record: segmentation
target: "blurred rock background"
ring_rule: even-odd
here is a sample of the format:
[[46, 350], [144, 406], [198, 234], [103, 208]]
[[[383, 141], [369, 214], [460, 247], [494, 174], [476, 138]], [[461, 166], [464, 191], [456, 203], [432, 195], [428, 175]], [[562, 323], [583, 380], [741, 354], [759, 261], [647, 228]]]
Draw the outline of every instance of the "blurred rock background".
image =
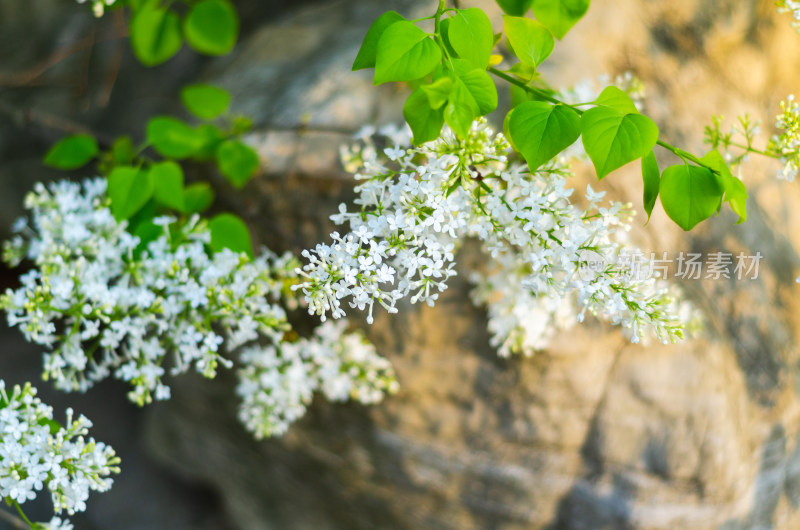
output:
[[[463, 273], [434, 307], [404, 307], [398, 316], [380, 315], [366, 333], [395, 365], [403, 390], [383, 404], [372, 408], [315, 402], [309, 414], [282, 438], [255, 443], [237, 422], [231, 373], [209, 382], [190, 375], [174, 380], [173, 400], [140, 410], [126, 402], [124, 386], [109, 382], [84, 395], [60, 395], [39, 381], [40, 352], [23, 342], [16, 330], [0, 330], [0, 376], [9, 383], [36, 381], [44, 398], [60, 410], [69, 404], [95, 421], [94, 435], [116, 447], [124, 468], [111, 492], [91, 498], [87, 513], [75, 519], [77, 529], [523, 529], [791, 529], [800, 528], [800, 315], [795, 277], [800, 273], [800, 187], [776, 179], [774, 165], [753, 161], [741, 174], [750, 193], [748, 222], [739, 226], [727, 212], [685, 235], [657, 208], [648, 226], [637, 220], [636, 236], [647, 251], [762, 253], [758, 280], [682, 281], [687, 296], [707, 314], [704, 337], [676, 346], [632, 346], [616, 330], [593, 322], [559, 336], [551, 348], [533, 358], [499, 359], [488, 345], [484, 311], [470, 305]], [[216, 184], [219, 209], [236, 211], [252, 225], [259, 241], [274, 249], [298, 251], [326, 238], [337, 203], [352, 198], [352, 182], [337, 164], [339, 146], [364, 124], [400, 122], [404, 88], [396, 86], [371, 87], [370, 72], [350, 73], [350, 65], [367, 27], [385, 9], [416, 17], [433, 11], [432, 0], [241, 0], [242, 38], [231, 55], [212, 60], [185, 50], [165, 65], [147, 70], [133, 60], [119, 18], [92, 19], [87, 8], [66, 0], [0, 0], [0, 236], [21, 212], [22, 195], [37, 181], [61, 177], [39, 164], [44, 151], [63, 134], [86, 129], [107, 140], [124, 133], [140, 138], [148, 116], [180, 113], [178, 87], [197, 80], [218, 83], [233, 92], [235, 109], [255, 118], [255, 132], [247, 139], [259, 150], [264, 168], [242, 193], [235, 191], [213, 173], [196, 173]], [[702, 152], [702, 131], [714, 113], [733, 118], [746, 112], [764, 120], [765, 141], [780, 100], [800, 86], [800, 38], [769, 0], [595, 0], [584, 20], [557, 46], [544, 71], [557, 86], [630, 70], [647, 84], [646, 108], [669, 142]], [[642, 204], [638, 166], [633, 164], [598, 185], [616, 199]], [[502, 19], [490, 0], [462, 1], [488, 9], [498, 29]], [[19, 271], [2, 270], [2, 286], [12, 286]], [[468, 247], [461, 262], [478, 259]]]

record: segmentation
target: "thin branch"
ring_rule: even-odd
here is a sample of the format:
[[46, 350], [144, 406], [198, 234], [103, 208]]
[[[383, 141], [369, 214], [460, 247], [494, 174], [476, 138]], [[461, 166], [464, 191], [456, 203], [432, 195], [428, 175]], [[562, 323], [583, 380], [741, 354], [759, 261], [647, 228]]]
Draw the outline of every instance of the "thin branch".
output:
[[4, 510], [0, 510], [0, 519], [3, 519], [7, 522], [12, 525], [12, 527], [18, 530], [29, 530], [30, 527], [28, 525], [25, 521], [18, 517]]

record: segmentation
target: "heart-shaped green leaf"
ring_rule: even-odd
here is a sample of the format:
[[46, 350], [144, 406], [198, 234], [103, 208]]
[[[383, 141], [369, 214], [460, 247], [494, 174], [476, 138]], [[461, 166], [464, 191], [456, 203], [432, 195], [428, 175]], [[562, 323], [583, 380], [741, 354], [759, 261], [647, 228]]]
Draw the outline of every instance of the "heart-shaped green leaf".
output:
[[352, 71], [375, 67], [378, 43], [385, 29], [396, 22], [405, 20], [401, 15], [394, 11], [388, 11], [377, 18], [370, 27], [367, 32], [352, 67]]
[[144, 206], [154, 193], [154, 187], [153, 182], [148, 171], [139, 168], [122, 166], [115, 168], [108, 177], [108, 183], [107, 192], [111, 203], [109, 208], [117, 221], [121, 221], [129, 219]]
[[[419, 145], [438, 138], [442, 127], [444, 123], [444, 101], [438, 107], [434, 108], [431, 104], [431, 96], [424, 90], [425, 86], [415, 90], [406, 101], [403, 108], [403, 113], [404, 117], [411, 128], [414, 138], [414, 144]], [[450, 84], [452, 89], [452, 80]], [[448, 97], [450, 92], [448, 89]]]
[[491, 53], [494, 43], [494, 36], [490, 20], [483, 10], [476, 8], [469, 8], [457, 11], [448, 28], [448, 37], [450, 44], [460, 58], [469, 62], [474, 66], [485, 70], [488, 66]]
[[533, 12], [537, 19], [551, 31], [558, 39], [562, 39], [571, 28], [575, 24], [583, 17], [589, 8], [590, 0], [534, 0], [532, 7]]
[[185, 212], [184, 185], [184, 176], [183, 171], [177, 163], [170, 161], [164, 161], [150, 166], [150, 177], [154, 185], [154, 196], [157, 202], [164, 206], [181, 212]]
[[184, 22], [184, 32], [187, 42], [198, 51], [205, 54], [217, 56], [229, 53], [235, 45], [238, 37], [239, 29], [239, 21], [236, 9], [228, 0], [202, 0], [192, 6]]
[[374, 81], [375, 85], [393, 81], [409, 81], [421, 78], [431, 73], [441, 61], [441, 51], [434, 41], [422, 30], [412, 23], [407, 21], [398, 21], [386, 28], [379, 40], [377, 49]]
[[580, 118], [574, 110], [565, 105], [552, 105], [546, 102], [530, 101], [521, 104], [513, 109], [510, 113], [508, 125], [508, 129], [514, 145], [524, 156], [532, 172], [576, 141], [580, 134]]
[[504, 15], [505, 31], [512, 49], [520, 61], [528, 65], [538, 67], [552, 52], [554, 48], [554, 37], [546, 27], [538, 22], [531, 19]]
[[703, 167], [681, 164], [666, 168], [661, 176], [660, 189], [661, 203], [668, 216], [682, 228], [686, 231], [690, 230], [700, 222], [708, 218], [718, 210], [722, 197], [723, 189], [718, 180], [711, 170]]
[[658, 126], [649, 118], [637, 113], [623, 113], [611, 107], [599, 106], [585, 111], [581, 118], [581, 129], [584, 147], [595, 167], [599, 180], [612, 171], [632, 161], [642, 157], [652, 150], [658, 139]]
[[131, 43], [134, 53], [141, 63], [147, 66], [154, 66], [165, 62], [177, 53], [181, 47], [183, 40], [181, 33], [180, 20], [177, 14], [165, 8], [159, 8], [148, 5], [137, 11], [130, 23]]
[[224, 213], [216, 216], [209, 221], [209, 228], [211, 237], [210, 246], [213, 252], [218, 252], [226, 248], [238, 253], [244, 252], [249, 256], [253, 257], [253, 249], [249, 230], [243, 220], [234, 214]]
[[49, 150], [44, 159], [44, 164], [51, 167], [64, 170], [71, 170], [79, 168], [83, 166], [93, 159], [99, 153], [99, 148], [96, 140], [91, 136], [83, 134], [79, 134], [66, 137], [59, 141]]

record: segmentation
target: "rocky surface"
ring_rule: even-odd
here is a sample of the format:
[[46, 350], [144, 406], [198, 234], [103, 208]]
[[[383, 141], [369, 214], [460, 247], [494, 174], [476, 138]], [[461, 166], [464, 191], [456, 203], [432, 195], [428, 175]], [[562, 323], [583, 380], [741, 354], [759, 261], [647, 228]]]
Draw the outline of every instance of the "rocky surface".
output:
[[[792, 529], [800, 527], [800, 360], [796, 344], [800, 321], [797, 292], [800, 209], [800, 187], [775, 179], [773, 165], [753, 163], [742, 174], [751, 194], [748, 222], [734, 227], [734, 217], [727, 213], [684, 235], [657, 207], [649, 226], [635, 230], [643, 247], [655, 251], [763, 253], [758, 280], [682, 281], [687, 295], [706, 315], [706, 335], [677, 346], [632, 346], [615, 330], [592, 322], [559, 336], [548, 350], [532, 358], [499, 359], [489, 346], [483, 311], [470, 305], [464, 275], [459, 276], [435, 307], [403, 307], [398, 315], [381, 315], [365, 330], [381, 351], [395, 363], [402, 391], [378, 407], [331, 405], [321, 401], [284, 438], [255, 443], [236, 421], [231, 375], [209, 382], [188, 376], [175, 381], [173, 400], [144, 410], [142, 432], [150, 454], [174, 475], [153, 486], [155, 493], [177, 488], [173, 483], [205, 485], [194, 499], [219, 499], [229, 523], [209, 503], [199, 511], [208, 527], [250, 529], [428, 528], [457, 529]], [[237, 109], [256, 117], [257, 129], [248, 139], [263, 156], [263, 173], [240, 194], [220, 186], [222, 208], [241, 212], [256, 230], [258, 239], [277, 250], [300, 250], [326, 237], [337, 204], [352, 197], [352, 184], [336, 163], [339, 145], [365, 122], [398, 122], [404, 93], [400, 87], [372, 87], [369, 72], [349, 73], [349, 66], [367, 26], [387, 8], [409, 15], [426, 12], [432, 1], [331, 0], [285, 12], [275, 20], [255, 25], [231, 57], [189, 68], [185, 76], [222, 83], [234, 92]], [[647, 109], [669, 141], [702, 151], [702, 129], [713, 113], [731, 117], [746, 112], [771, 120], [780, 99], [800, 85], [800, 38], [790, 28], [790, 17], [776, 15], [771, 4], [752, 0], [688, 0], [684, 2], [610, 0], [594, 3], [585, 20], [558, 46], [545, 71], [556, 84], [572, 84], [588, 76], [632, 70], [648, 87]], [[641, 204], [638, 168], [627, 168], [604, 180], [601, 186], [616, 198]], [[103, 512], [99, 498], [90, 509], [106, 523], [120, 515]], [[479, 259], [468, 247], [461, 261]], [[157, 527], [143, 521], [128, 528]], [[134, 487], [129, 495], [148, 495]]]

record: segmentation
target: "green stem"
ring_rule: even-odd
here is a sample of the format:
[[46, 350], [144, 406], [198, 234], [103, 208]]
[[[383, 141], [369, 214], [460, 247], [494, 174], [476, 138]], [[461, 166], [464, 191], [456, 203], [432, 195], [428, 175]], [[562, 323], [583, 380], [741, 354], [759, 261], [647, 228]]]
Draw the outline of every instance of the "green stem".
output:
[[38, 527], [38, 525], [36, 525], [32, 522], [29, 519], [24, 512], [19, 504], [15, 499], [13, 503], [22, 519], [32, 528], [34, 529]]
[[561, 101], [541, 90], [530, 86], [516, 78], [494, 67], [489, 67], [488, 71], [497, 76], [539, 98], [555, 104], [563, 104], [572, 107], [578, 114], [582, 114], [583, 111]]
[[[494, 67], [489, 67], [488, 71], [500, 78], [522, 89], [538, 98], [554, 104], [560, 104], [565, 105], [571, 108], [581, 116], [584, 111], [578, 108], [577, 105], [573, 105], [563, 102], [541, 90], [530, 86], [508, 74]], [[715, 173], [719, 173], [716, 169], [703, 162], [696, 156], [688, 152], [661, 140], [657, 140], [657, 144], [673, 153], [685, 161], [690, 161], [697, 165], [708, 169]]]
[[775, 156], [775, 154], [767, 152], [767, 151], [754, 148], [751, 146], [740, 144], [736, 142], [727, 142], [727, 145], [739, 148], [744, 150], [748, 153], [753, 153], [757, 154], [771, 158], [780, 158]]

